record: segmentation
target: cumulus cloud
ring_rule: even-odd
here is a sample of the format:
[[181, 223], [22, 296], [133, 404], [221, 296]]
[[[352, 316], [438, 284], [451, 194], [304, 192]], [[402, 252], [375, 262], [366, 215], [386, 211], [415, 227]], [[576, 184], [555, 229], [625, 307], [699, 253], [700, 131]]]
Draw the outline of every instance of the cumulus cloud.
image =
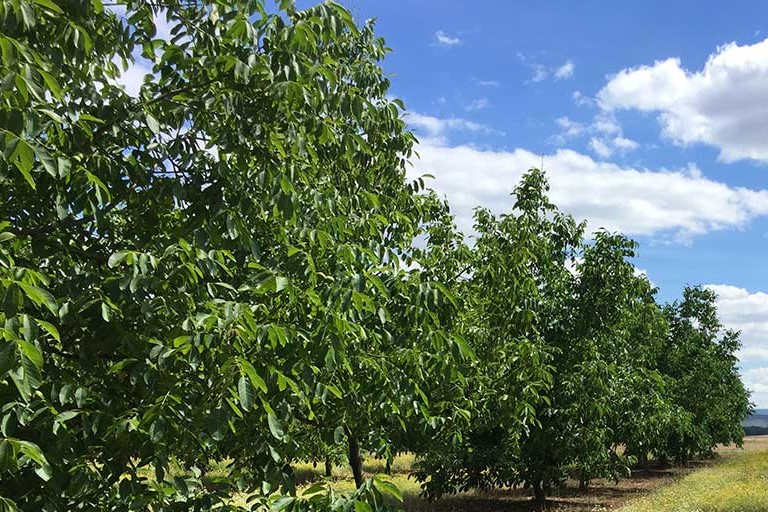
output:
[[455, 46], [461, 44], [462, 40], [458, 37], [454, 37], [450, 36], [443, 31], [439, 29], [435, 34], [435, 44], [441, 46], [448, 47]]
[[687, 70], [679, 58], [670, 58], [646, 65], [625, 69], [613, 76], [597, 95], [598, 102], [604, 110], [629, 109], [651, 112], [657, 112], [663, 135], [679, 145], [702, 143], [719, 148], [721, 161], [730, 162], [746, 159], [768, 162], [768, 123], [764, 122], [768, 115], [768, 39], [751, 45], [741, 46], [731, 43], [718, 47], [709, 57], [702, 69], [695, 71]]
[[559, 80], [568, 79], [572, 77], [575, 67], [572, 61], [568, 60], [554, 71], [554, 79]]
[[751, 397], [751, 401], [756, 404], [757, 408], [764, 408], [768, 407], [768, 367], [759, 367], [741, 371], [742, 380], [747, 388], [752, 392]]
[[734, 286], [721, 284], [710, 284], [705, 286], [713, 290], [718, 296], [717, 304], [721, 320], [726, 327], [741, 331], [744, 345], [742, 349], [740, 358], [742, 362], [751, 363], [762, 361], [768, 365], [768, 293], [760, 292], [750, 292], [745, 289]]
[[[695, 167], [670, 171], [637, 169], [595, 160], [589, 156], [575, 151], [562, 149], [544, 156], [525, 149], [498, 151], [483, 150], [464, 145], [451, 147], [443, 141], [431, 140], [422, 142], [417, 149], [421, 157], [414, 165], [414, 174], [430, 173], [435, 176], [434, 189], [448, 197], [461, 229], [469, 233], [472, 229], [472, 209], [480, 204], [496, 212], [510, 211], [513, 200], [509, 195], [517, 184], [523, 172], [529, 168], [541, 166], [542, 158], [551, 183], [550, 197], [564, 211], [574, 214], [577, 219], [587, 219], [592, 230], [602, 227], [632, 235], [645, 235], [682, 240], [710, 231], [741, 226], [759, 216], [768, 215], [768, 191], [733, 187], [704, 177]], [[433, 127], [433, 133], [441, 133], [442, 125]], [[460, 120], [445, 120], [459, 123], [460, 128], [467, 126]]]
[[705, 286], [718, 294], [717, 302], [718, 312], [722, 323], [728, 328], [741, 331], [741, 337], [743, 346], [739, 354], [740, 361], [743, 368], [742, 377], [746, 386], [753, 391], [752, 400], [762, 407], [768, 407], [768, 293], [762, 292], [751, 292], [743, 288], [722, 284], [710, 284]]

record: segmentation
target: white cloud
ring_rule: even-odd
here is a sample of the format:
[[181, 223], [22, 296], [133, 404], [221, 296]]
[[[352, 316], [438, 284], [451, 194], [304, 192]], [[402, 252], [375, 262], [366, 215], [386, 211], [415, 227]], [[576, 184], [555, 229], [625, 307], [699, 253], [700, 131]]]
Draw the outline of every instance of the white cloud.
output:
[[751, 362], [764, 359], [768, 364], [768, 293], [760, 292], [752, 292], [735, 286], [718, 284], [710, 284], [705, 286], [718, 294], [718, 310], [721, 320], [726, 327], [742, 331], [742, 340], [744, 344], [741, 356], [742, 362]]
[[458, 45], [462, 43], [462, 40], [458, 37], [454, 37], [450, 36], [441, 30], [438, 30], [435, 34], [435, 41], [437, 45], [448, 47]]
[[556, 80], [567, 79], [571, 78], [573, 74], [575, 67], [572, 61], [568, 60], [562, 65], [557, 68], [554, 72], [554, 76]]
[[[623, 136], [622, 129], [612, 112], [602, 110], [594, 115], [590, 123], [581, 123], [564, 116], [556, 119], [557, 124], [561, 131], [550, 138], [550, 142], [559, 147], [565, 146], [571, 140], [585, 136], [590, 137], [586, 142], [587, 148], [602, 159], [606, 159], [617, 153], [622, 155], [639, 148], [640, 144], [633, 140]], [[585, 105], [589, 100], [576, 91], [573, 96], [575, 101]]]
[[637, 149], [640, 145], [635, 141], [621, 136], [617, 136], [612, 138], [595, 137], [591, 137], [588, 146], [594, 153], [604, 159], [608, 158], [616, 152], [625, 153]]
[[[592, 230], [602, 227], [632, 235], [646, 235], [683, 240], [709, 231], [743, 226], [756, 217], [768, 215], [768, 191], [732, 187], [703, 177], [696, 168], [652, 171], [619, 166], [608, 162], [600, 162], [575, 151], [561, 149], [542, 158], [550, 180], [552, 200], [565, 211], [574, 214], [577, 219], [587, 219]], [[488, 151], [466, 146], [448, 147], [444, 139], [423, 141], [417, 149], [422, 158], [413, 165], [415, 174], [430, 173], [437, 177], [433, 185], [438, 192], [447, 196], [461, 229], [470, 233], [472, 225], [472, 208], [482, 204], [497, 213], [508, 211], [513, 203], [509, 194], [517, 184], [523, 172], [532, 167], [541, 165], [542, 155], [523, 149], [508, 151]], [[432, 129], [433, 134], [442, 134], [445, 126], [437, 123]], [[445, 120], [449, 125], [452, 121], [465, 129], [461, 120]]]
[[531, 81], [534, 82], [540, 82], [544, 80], [548, 77], [549, 73], [547, 69], [544, 65], [539, 64], [535, 64], [532, 66], [533, 74]]
[[742, 331], [742, 336], [744, 344], [742, 360], [748, 362], [756, 358], [768, 358], [768, 293], [762, 292], [750, 292], [745, 289], [730, 285], [709, 284], [705, 286], [718, 294], [717, 306], [720, 317], [726, 327]]
[[[152, 71], [151, 63], [145, 59], [138, 57], [135, 61], [128, 66], [114, 82], [118, 85], [122, 85], [127, 94], [134, 97], [138, 96], [140, 89], [146, 75], [150, 75]], [[122, 65], [120, 61], [116, 59], [115, 63], [122, 69]]]
[[619, 136], [612, 139], [612, 143], [614, 147], [622, 151], [631, 151], [636, 149], [640, 146], [636, 141], [623, 137]]
[[720, 160], [728, 162], [744, 159], [768, 161], [768, 123], [764, 122], [768, 115], [768, 39], [758, 43], [741, 46], [731, 43], [718, 47], [699, 71], [690, 71], [684, 68], [679, 58], [671, 58], [648, 65], [625, 69], [614, 75], [598, 94], [597, 99], [605, 110], [625, 109], [657, 112], [663, 135], [678, 144], [704, 143], [720, 148]]
[[742, 348], [738, 354], [743, 367], [752, 367], [742, 370], [742, 376], [746, 386], [753, 391], [752, 400], [762, 407], [768, 407], [768, 293], [762, 292], [752, 292], [736, 286], [720, 284], [710, 284], [705, 286], [718, 294], [717, 302], [718, 312], [722, 323], [728, 328], [741, 331]]
[[484, 87], [500, 87], [501, 83], [497, 81], [493, 80], [479, 80], [478, 79], [477, 84]]
[[572, 120], [566, 116], [562, 116], [555, 121], [562, 130], [561, 136], [565, 138], [570, 138], [579, 136], [584, 133], [587, 129], [582, 123], [576, 122]]
[[620, 134], [622, 130], [615, 118], [611, 113], [601, 112], [594, 116], [594, 119], [592, 125], [594, 131], [607, 135]]
[[582, 94], [580, 91], [576, 90], [572, 95], [574, 101], [577, 106], [594, 106], [595, 100]]
[[603, 159], [607, 158], [616, 152], [623, 154], [638, 148], [639, 144], [635, 141], [623, 136], [621, 128], [616, 121], [613, 115], [609, 113], [601, 112], [594, 117], [592, 122], [587, 125], [574, 121], [567, 117], [561, 117], [556, 120], [557, 125], [561, 128], [561, 132], [552, 138], [552, 142], [558, 146], [564, 146], [569, 140], [586, 135], [591, 136], [587, 144], [588, 148]]
[[478, 98], [469, 103], [465, 108], [465, 110], [470, 111], [475, 111], [484, 109], [490, 107], [490, 100], [486, 98]]
[[750, 399], [756, 404], [757, 408], [768, 408], [768, 367], [757, 367], [741, 371], [742, 380], [747, 388], [752, 392]]
[[440, 141], [444, 142], [449, 132], [457, 131], [470, 132], [495, 133], [493, 130], [483, 124], [456, 117], [448, 118], [440, 118], [422, 114], [415, 112], [409, 112], [405, 119], [408, 124], [419, 132], [427, 137], [423, 142], [431, 141], [436, 142]]
[[[140, 49], [133, 53], [134, 61], [121, 74], [115, 81], [118, 85], [122, 85], [128, 94], [135, 97], [138, 95], [145, 76], [152, 73], [152, 62], [141, 56]], [[172, 29], [179, 23], [176, 21], [168, 19], [168, 14], [166, 9], [159, 9], [153, 16], [153, 20], [156, 32], [154, 38], [169, 41], [173, 39]], [[106, 8], [115, 13], [120, 20], [125, 20], [127, 13], [125, 5], [113, 5]], [[123, 65], [118, 60], [113, 61], [120, 67]], [[182, 37], [180, 41], [188, 40], [186, 37]]]
[[561, 80], [570, 78], [573, 74], [575, 66], [571, 60], [568, 60], [560, 66], [550, 66], [539, 63], [535, 59], [520, 52], [516, 52], [516, 57], [526, 66], [532, 70], [532, 76], [529, 82], [537, 83], [545, 80], [551, 76], [556, 80]]
[[605, 159], [606, 158], [610, 157], [613, 151], [605, 141], [596, 137], [592, 137], [590, 140], [588, 145], [591, 150], [599, 156]]

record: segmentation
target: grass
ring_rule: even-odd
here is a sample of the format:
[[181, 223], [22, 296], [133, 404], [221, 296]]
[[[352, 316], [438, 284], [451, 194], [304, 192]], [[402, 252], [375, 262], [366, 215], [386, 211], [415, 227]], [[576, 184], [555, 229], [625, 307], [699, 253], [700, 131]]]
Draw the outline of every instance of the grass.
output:
[[[747, 439], [746, 451], [722, 450], [722, 459], [712, 466], [694, 472], [680, 479], [671, 485], [657, 490], [645, 497], [637, 500], [620, 509], [620, 512], [768, 512], [768, 442]], [[753, 449], [759, 444], [766, 444], [762, 449]]]
[[[577, 482], [570, 482], [551, 497], [548, 510], [554, 512], [768, 512], [768, 436], [745, 437], [744, 450], [726, 446], [718, 450], [720, 456], [713, 461], [699, 462], [683, 468], [636, 470], [631, 478], [615, 482], [596, 480], [585, 493], [577, 490]], [[421, 499], [419, 484], [409, 476], [415, 461], [412, 455], [404, 454], [394, 460], [389, 478], [404, 494], [403, 508], [408, 512], [529, 512], [531, 508], [529, 492], [521, 489], [502, 489], [491, 491], [472, 491], [449, 497], [431, 503]], [[351, 473], [347, 466], [334, 466], [331, 477], [325, 480], [323, 464], [298, 463], [294, 467], [300, 487], [306, 488], [314, 482], [326, 480], [338, 491], [349, 491], [355, 489]], [[384, 461], [367, 458], [363, 467], [366, 478], [385, 471]], [[241, 494], [234, 494], [233, 504], [245, 505], [246, 497]], [[214, 473], [221, 468], [212, 468]]]

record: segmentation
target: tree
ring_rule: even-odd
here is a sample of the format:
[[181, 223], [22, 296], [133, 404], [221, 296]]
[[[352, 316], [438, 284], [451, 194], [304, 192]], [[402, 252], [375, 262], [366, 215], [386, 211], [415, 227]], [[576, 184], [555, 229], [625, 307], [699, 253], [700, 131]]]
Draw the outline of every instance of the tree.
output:
[[660, 370], [673, 380], [672, 394], [674, 402], [682, 411], [682, 420], [669, 431], [663, 444], [656, 450], [658, 455], [684, 464], [693, 456], [710, 456], [717, 444], [732, 444], [741, 445], [744, 433], [740, 422], [752, 411], [748, 393], [739, 377], [736, 353], [740, 347], [739, 332], [724, 329], [717, 316], [716, 295], [712, 290], [700, 287], [685, 287], [682, 300], [669, 304], [665, 309], [670, 328], [666, 349], [659, 363]]
[[[0, 492], [5, 506], [29, 510], [160, 508], [207, 509], [228, 498], [231, 488], [205, 492], [199, 476], [211, 459], [231, 458], [229, 482], [247, 492], [258, 490], [265, 496], [294, 491], [291, 463], [301, 452], [299, 429], [317, 423], [344, 428], [350, 441], [380, 436], [372, 427], [388, 415], [400, 425], [428, 422], [428, 401], [418, 387], [432, 369], [445, 367], [459, 350], [440, 325], [452, 306], [440, 289], [400, 264], [430, 212], [420, 186], [405, 183], [405, 165], [414, 141], [401, 118], [402, 104], [386, 97], [389, 84], [378, 63], [387, 50], [370, 23], [358, 28], [347, 11], [332, 2], [300, 11], [284, 1], [280, 12], [269, 13], [259, 0], [209, 3], [127, 1], [114, 11], [98, 1], [4, 0], [0, 5], [2, 166], [0, 174], [0, 292], [3, 296], [0, 394], [3, 400], [0, 447]], [[135, 98], [118, 85], [120, 68], [137, 61], [151, 68]], [[391, 487], [375, 479], [350, 497], [376, 500]], [[156, 36], [160, 17], [172, 28], [169, 41]], [[425, 360], [424, 373], [409, 374]], [[291, 497], [280, 505], [300, 507]]]
[[511, 485], [519, 480], [518, 461], [521, 438], [540, 421], [535, 412], [548, 402], [551, 382], [551, 354], [544, 337], [558, 300], [566, 300], [568, 296], [565, 285], [572, 277], [564, 265], [571, 260], [582, 229], [570, 217], [559, 214], [545, 196], [547, 184], [542, 171], [533, 169], [526, 174], [514, 193], [514, 214], [505, 214], [496, 219], [487, 209], [478, 208], [475, 214], [475, 229], [478, 233], [462, 291], [464, 317], [459, 324], [463, 335], [469, 342], [477, 356], [476, 362], [462, 370], [469, 384], [466, 391], [469, 419], [466, 423], [455, 423], [449, 435], [440, 435], [424, 454], [418, 475], [429, 497], [475, 488], [487, 488]]

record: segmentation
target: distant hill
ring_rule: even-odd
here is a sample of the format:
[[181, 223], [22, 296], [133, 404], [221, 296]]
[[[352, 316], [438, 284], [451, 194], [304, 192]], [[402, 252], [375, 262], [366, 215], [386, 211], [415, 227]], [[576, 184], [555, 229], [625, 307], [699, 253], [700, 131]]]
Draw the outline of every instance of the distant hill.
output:
[[768, 434], [768, 409], [756, 409], [753, 413], [742, 422], [746, 435], [763, 435]]

